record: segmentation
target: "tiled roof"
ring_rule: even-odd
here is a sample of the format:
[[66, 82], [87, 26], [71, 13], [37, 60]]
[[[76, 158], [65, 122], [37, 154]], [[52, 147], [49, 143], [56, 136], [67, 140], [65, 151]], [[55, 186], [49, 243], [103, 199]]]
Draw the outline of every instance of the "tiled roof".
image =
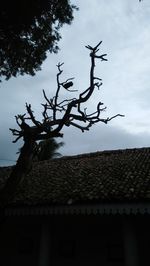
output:
[[[76, 156], [64, 157], [57, 159], [35, 163], [32, 170], [25, 180], [23, 184], [19, 187], [15, 197], [12, 203], [16, 205], [29, 205], [31, 206], [47, 204], [66, 204], [100, 202], [133, 202], [150, 201], [150, 148], [141, 148], [137, 149], [113, 150], [80, 155]], [[9, 175], [11, 168], [3, 167], [5, 168], [0, 168], [0, 175], [1, 187], [5, 180]]]

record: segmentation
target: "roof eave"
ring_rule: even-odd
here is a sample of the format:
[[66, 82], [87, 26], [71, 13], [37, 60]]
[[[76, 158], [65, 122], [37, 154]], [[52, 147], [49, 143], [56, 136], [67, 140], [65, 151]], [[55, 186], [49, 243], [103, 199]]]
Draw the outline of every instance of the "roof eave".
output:
[[53, 205], [35, 206], [13, 207], [9, 207], [5, 208], [4, 213], [5, 216], [31, 216], [35, 215], [39, 216], [46, 215], [63, 215], [67, 214], [72, 215], [115, 215], [119, 214], [122, 215], [127, 215], [134, 214], [132, 215], [141, 214], [150, 214], [150, 203], [101, 203], [103, 204], [98, 204], [70, 205], [59, 205], [55, 206]]

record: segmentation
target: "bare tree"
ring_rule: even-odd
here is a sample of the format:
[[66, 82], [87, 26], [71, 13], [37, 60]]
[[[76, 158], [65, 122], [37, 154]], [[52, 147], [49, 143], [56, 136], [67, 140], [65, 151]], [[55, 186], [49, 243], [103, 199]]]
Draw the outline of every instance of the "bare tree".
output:
[[26, 113], [22, 115], [17, 115], [16, 119], [19, 129], [10, 129], [15, 137], [17, 138], [12, 142], [16, 142], [23, 137], [24, 144], [21, 150], [20, 155], [14, 168], [1, 194], [1, 199], [8, 200], [15, 192], [18, 185], [23, 181], [26, 174], [30, 171], [32, 164], [33, 158], [35, 154], [36, 150], [36, 142], [40, 140], [44, 140], [55, 137], [63, 137], [62, 129], [66, 126], [68, 127], [71, 126], [75, 127], [79, 129], [83, 132], [89, 130], [92, 125], [101, 122], [107, 124], [111, 120], [115, 118], [124, 115], [117, 114], [109, 118], [101, 118], [101, 113], [107, 108], [103, 106], [103, 102], [98, 103], [95, 111], [91, 113], [88, 113], [86, 108], [83, 108], [83, 104], [87, 102], [93, 93], [95, 88], [99, 89], [102, 84], [102, 80], [95, 76], [94, 72], [95, 68], [95, 60], [107, 61], [106, 54], [96, 55], [102, 42], [99, 42], [95, 47], [87, 46], [86, 47], [90, 52], [91, 65], [90, 68], [90, 81], [89, 87], [79, 94], [77, 98], [72, 98], [59, 101], [59, 94], [61, 89], [65, 88], [69, 92], [76, 91], [70, 88], [73, 86], [73, 78], [70, 78], [63, 82], [60, 81], [60, 78], [63, 72], [62, 68], [63, 64], [59, 63], [57, 66], [58, 70], [57, 77], [57, 86], [56, 93], [54, 97], [49, 99], [44, 90], [43, 89], [43, 93], [45, 101], [42, 105], [44, 109], [42, 114], [44, 119], [41, 122], [36, 119], [32, 110], [31, 105], [26, 103]]

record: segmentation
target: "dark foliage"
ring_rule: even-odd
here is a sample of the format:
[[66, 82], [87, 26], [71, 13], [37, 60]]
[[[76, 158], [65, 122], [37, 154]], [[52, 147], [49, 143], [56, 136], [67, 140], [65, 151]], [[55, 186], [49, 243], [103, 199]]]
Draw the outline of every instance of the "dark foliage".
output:
[[59, 49], [57, 44], [61, 37], [59, 30], [64, 24], [70, 24], [73, 19], [73, 11], [78, 8], [71, 4], [69, 0], [32, 0], [28, 1], [24, 0], [14, 0], [12, 1], [2, 1], [0, 11], [0, 77], [4, 76], [7, 80], [12, 76], [27, 74], [34, 75], [36, 70], [40, 70], [41, 63], [46, 59], [47, 51], [56, 53]]
[[64, 145], [64, 143], [63, 142], [59, 142], [59, 143], [53, 138], [49, 139], [43, 141], [40, 141], [37, 145], [37, 157], [38, 161], [41, 161], [51, 159], [55, 157], [61, 156], [61, 154], [57, 152], [57, 151], [60, 147]]

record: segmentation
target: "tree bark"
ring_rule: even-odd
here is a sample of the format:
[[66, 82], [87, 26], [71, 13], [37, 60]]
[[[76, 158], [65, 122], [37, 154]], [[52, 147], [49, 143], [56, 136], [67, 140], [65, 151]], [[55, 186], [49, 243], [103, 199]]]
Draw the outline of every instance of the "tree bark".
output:
[[28, 172], [31, 170], [33, 159], [34, 155], [35, 141], [31, 140], [26, 140], [21, 150], [20, 155], [15, 166], [14, 167], [7, 181], [6, 180], [6, 184], [0, 193], [0, 206], [5, 206], [15, 195], [16, 191], [18, 187], [23, 181]]

